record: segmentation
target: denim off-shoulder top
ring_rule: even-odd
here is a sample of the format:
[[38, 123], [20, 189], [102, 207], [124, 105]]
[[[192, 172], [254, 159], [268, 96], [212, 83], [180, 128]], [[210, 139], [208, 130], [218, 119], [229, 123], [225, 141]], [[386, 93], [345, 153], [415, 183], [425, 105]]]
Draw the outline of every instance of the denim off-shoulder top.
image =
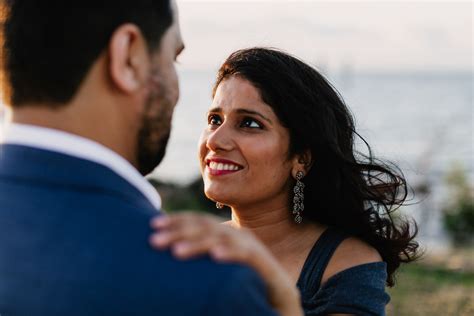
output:
[[317, 316], [336, 313], [360, 315], [385, 315], [385, 307], [390, 298], [384, 289], [387, 275], [385, 262], [378, 262], [359, 265], [340, 272], [331, 277], [321, 286], [321, 279], [327, 265], [337, 247], [348, 236], [332, 228], [328, 228], [324, 231], [311, 250], [303, 266], [297, 285], [301, 292], [302, 305], [306, 316]]

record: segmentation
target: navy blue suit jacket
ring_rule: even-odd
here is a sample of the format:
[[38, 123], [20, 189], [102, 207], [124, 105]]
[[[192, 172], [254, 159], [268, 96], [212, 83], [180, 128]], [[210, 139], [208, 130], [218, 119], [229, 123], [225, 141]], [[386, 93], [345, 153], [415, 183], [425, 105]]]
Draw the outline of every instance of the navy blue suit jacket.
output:
[[48, 315], [46, 316], [103, 315], [225, 315], [254, 316], [275, 315], [274, 311], [267, 305], [263, 283], [252, 270], [243, 266], [216, 264], [208, 258], [186, 261], [175, 260], [168, 251], [155, 251], [149, 247], [148, 240], [151, 232], [149, 221], [157, 212], [139, 191], [109, 169], [99, 164], [58, 153], [22, 146], [0, 144], [0, 316]]

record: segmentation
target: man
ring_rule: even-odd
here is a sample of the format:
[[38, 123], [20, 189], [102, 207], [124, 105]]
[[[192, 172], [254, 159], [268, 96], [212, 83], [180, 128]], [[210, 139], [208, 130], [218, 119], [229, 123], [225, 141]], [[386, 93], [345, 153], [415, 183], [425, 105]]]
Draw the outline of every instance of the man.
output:
[[169, 133], [172, 113], [179, 94], [174, 62], [183, 47], [175, 4], [165, 0], [56, 1], [50, 0], [5, 0], [3, 60], [8, 97], [12, 115], [0, 145], [0, 316], [36, 315], [275, 315], [266, 302], [263, 285], [252, 270], [236, 265], [218, 265], [206, 258], [188, 261], [176, 261], [169, 252], [154, 251], [148, 246], [149, 222], [160, 207], [160, 198], [142, 176], [153, 170], [163, 157]]

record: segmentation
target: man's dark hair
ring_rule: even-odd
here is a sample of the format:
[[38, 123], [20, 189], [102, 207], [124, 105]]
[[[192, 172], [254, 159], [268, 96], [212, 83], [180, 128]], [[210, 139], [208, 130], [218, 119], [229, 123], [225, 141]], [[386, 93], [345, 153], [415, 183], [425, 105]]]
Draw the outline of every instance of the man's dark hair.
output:
[[6, 0], [2, 1], [4, 8], [2, 61], [4, 70], [4, 79], [8, 97], [7, 102], [16, 107], [32, 102], [37, 103], [63, 104], [71, 100], [93, 63], [107, 46], [114, 31], [123, 23], [132, 23], [138, 26], [146, 40], [150, 51], [157, 49], [164, 33], [172, 22], [172, 11], [169, 0]]

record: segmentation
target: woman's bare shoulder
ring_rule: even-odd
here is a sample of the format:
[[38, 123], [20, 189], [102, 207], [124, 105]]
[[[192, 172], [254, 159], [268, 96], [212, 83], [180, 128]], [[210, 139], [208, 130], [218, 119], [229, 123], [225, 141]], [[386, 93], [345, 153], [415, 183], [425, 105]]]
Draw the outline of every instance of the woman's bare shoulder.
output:
[[344, 240], [338, 247], [334, 253], [327, 266], [322, 278], [321, 283], [325, 283], [329, 278], [340, 272], [353, 267], [364, 264], [377, 262], [381, 262], [382, 259], [379, 253], [375, 248], [358, 238], [351, 237]]

